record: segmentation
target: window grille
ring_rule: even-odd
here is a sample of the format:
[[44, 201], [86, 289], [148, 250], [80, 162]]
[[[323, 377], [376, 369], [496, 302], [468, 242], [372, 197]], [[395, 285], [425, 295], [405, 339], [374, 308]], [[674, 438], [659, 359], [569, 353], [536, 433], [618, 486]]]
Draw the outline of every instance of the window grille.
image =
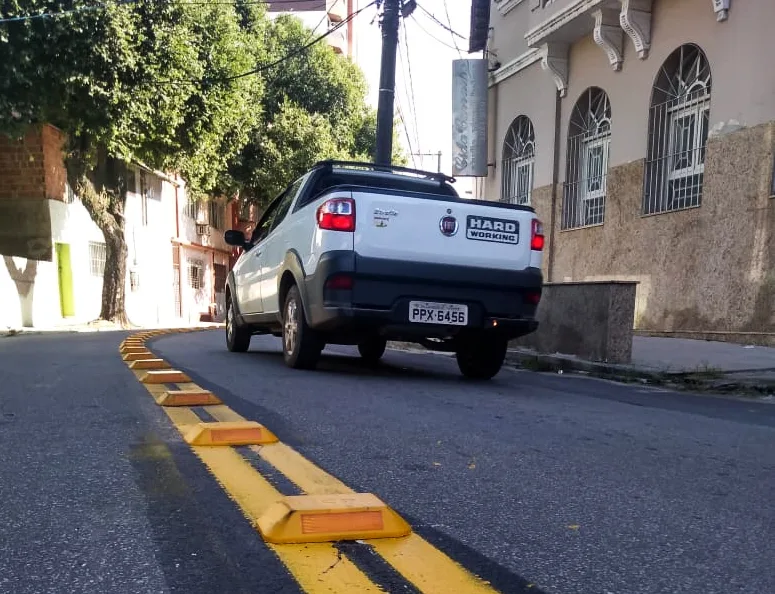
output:
[[711, 91], [711, 73], [707, 58], [700, 48], [692, 44], [686, 44], [674, 51], [661, 67], [654, 84], [649, 120], [648, 151], [644, 177], [643, 214], [656, 214], [700, 206], [702, 199], [705, 157], [709, 126]]
[[106, 244], [104, 243], [90, 241], [89, 244], [90, 266], [90, 272], [91, 276], [102, 278], [104, 275], [106, 260]]
[[607, 95], [601, 88], [591, 87], [584, 92], [575, 105], [570, 119], [567, 151], [566, 180], [564, 184], [564, 194], [562, 220], [562, 229], [570, 229], [602, 224], [604, 221], [611, 134], [611, 106]]
[[530, 205], [533, 185], [533, 177], [535, 157], [535, 137], [534, 130], [531, 120], [525, 116], [518, 116], [508, 129], [504, 143], [502, 166], [502, 181], [501, 200], [509, 203], [523, 205]]
[[201, 290], [204, 286], [204, 266], [202, 260], [190, 259], [188, 263], [189, 283], [191, 287], [196, 290]]

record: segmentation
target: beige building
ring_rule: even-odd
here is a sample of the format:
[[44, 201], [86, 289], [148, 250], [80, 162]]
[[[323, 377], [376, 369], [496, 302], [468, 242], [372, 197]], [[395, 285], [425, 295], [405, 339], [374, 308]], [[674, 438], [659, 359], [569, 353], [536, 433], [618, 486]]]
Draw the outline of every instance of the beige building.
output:
[[775, 0], [609, 0], [493, 0], [473, 0], [471, 52], [485, 49], [490, 62], [488, 176], [482, 185], [486, 198], [532, 204], [544, 221], [549, 238], [545, 262], [546, 281], [556, 282], [621, 279], [638, 281], [635, 328], [663, 332], [742, 333], [775, 331], [775, 269], [773, 155], [775, 124], [775, 72], [771, 39]]

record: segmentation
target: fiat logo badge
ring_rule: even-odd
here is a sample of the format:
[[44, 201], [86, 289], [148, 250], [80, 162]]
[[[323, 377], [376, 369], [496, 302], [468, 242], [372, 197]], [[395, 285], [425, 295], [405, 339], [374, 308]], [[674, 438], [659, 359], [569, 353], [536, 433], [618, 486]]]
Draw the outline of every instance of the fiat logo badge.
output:
[[456, 218], [450, 215], [446, 215], [440, 219], [439, 227], [442, 234], [446, 236], [452, 236], [456, 234], [458, 230], [458, 223]]

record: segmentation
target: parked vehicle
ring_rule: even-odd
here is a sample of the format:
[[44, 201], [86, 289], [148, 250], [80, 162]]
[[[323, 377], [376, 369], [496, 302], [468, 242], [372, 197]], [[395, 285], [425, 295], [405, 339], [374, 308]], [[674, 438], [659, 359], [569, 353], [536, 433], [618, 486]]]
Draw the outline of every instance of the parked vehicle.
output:
[[282, 338], [284, 358], [289, 367], [314, 369], [326, 344], [356, 344], [363, 359], [375, 364], [383, 355], [388, 340], [418, 343], [428, 348], [455, 353], [460, 371], [469, 378], [490, 379], [502, 368], [509, 340], [536, 330], [535, 314], [542, 291], [541, 263], [544, 240], [542, 225], [531, 207], [460, 198], [451, 185], [455, 180], [442, 174], [362, 163], [325, 160], [294, 182], [268, 206], [248, 241], [241, 231], [226, 231], [226, 242], [244, 250], [228, 277], [226, 293], [227, 315], [226, 332], [229, 351], [246, 352], [253, 334], [272, 334]]

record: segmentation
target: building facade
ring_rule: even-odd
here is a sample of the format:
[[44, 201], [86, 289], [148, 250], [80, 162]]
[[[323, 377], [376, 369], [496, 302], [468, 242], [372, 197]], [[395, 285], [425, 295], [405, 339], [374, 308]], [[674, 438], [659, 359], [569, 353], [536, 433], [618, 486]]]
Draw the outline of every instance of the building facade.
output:
[[[0, 306], [0, 327], [52, 327], [89, 322], [99, 317], [106, 255], [104, 237], [68, 184], [62, 158], [63, 135], [50, 125], [31, 130], [21, 142], [0, 138]], [[188, 200], [183, 180], [133, 164], [130, 172], [125, 213], [127, 249], [126, 309], [130, 322], [139, 325], [164, 325], [223, 319], [226, 276], [230, 265], [231, 252], [222, 235], [233, 223], [232, 205], [216, 200], [199, 203]]]
[[[281, 14], [292, 14], [298, 18], [317, 35], [321, 35], [332, 29], [356, 11], [359, 0], [276, 0], [269, 3], [268, 8], [268, 13], [270, 17]], [[338, 28], [326, 37], [327, 43], [333, 48], [336, 53], [344, 55], [355, 62], [356, 33], [355, 20], [353, 19]]]
[[637, 280], [636, 329], [665, 333], [775, 333], [775, 268], [773, 155], [775, 147], [775, 75], [766, 46], [775, 17], [775, 1], [759, 0], [625, 0], [473, 0], [471, 50], [485, 50], [491, 69], [488, 103], [488, 175], [482, 187], [485, 198], [533, 205], [543, 220], [548, 237], [545, 265], [546, 281]]

